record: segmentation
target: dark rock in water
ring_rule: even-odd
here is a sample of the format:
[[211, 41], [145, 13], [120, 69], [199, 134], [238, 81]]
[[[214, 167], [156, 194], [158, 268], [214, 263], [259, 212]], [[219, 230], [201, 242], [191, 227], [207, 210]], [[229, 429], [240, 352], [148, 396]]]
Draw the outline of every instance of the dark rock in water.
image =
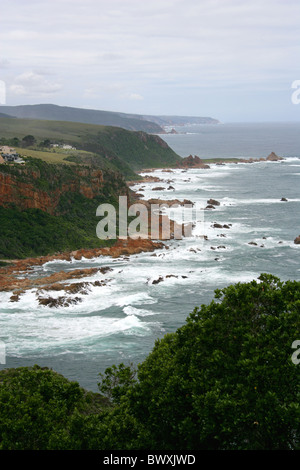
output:
[[257, 246], [257, 243], [252, 241], [247, 244]]
[[158, 279], [154, 280], [153, 280], [152, 284], [157, 284], [163, 281], [163, 277], [161, 275]]
[[186, 167], [189, 168], [197, 168], [208, 169], [211, 167], [207, 164], [197, 156], [195, 154], [194, 158], [192, 155], [187, 156], [189, 157], [182, 158], [182, 160], [176, 165], [180, 168]]
[[296, 244], [300, 244], [300, 234], [299, 236], [295, 238], [294, 243]]
[[281, 157], [277, 156], [274, 152], [271, 152], [271, 153], [267, 158], [266, 160], [269, 161], [278, 161], [283, 160], [283, 157]]
[[210, 204], [206, 206], [205, 210], [214, 209], [216, 208], [212, 205]]
[[113, 270], [112, 268], [108, 267], [102, 267], [98, 270], [103, 274], [104, 274], [108, 272]]
[[161, 191], [166, 189], [163, 187], [155, 187], [151, 189], [154, 191]]
[[284, 197], [283, 198], [282, 196], [281, 201], [285, 202], [289, 201]]
[[17, 293], [16, 295], [12, 295], [10, 298], [10, 302], [18, 302], [19, 300], [19, 296]]
[[82, 299], [78, 297], [72, 298], [65, 297], [63, 296], [64, 297], [53, 298], [51, 297], [47, 298], [43, 298], [39, 297], [38, 299], [40, 305], [47, 306], [51, 308], [56, 307], [54, 308], [63, 307], [68, 307], [68, 306], [76, 304], [82, 301]]
[[229, 229], [230, 229], [231, 224], [226, 225], [228, 224], [226, 224], [222, 226], [224, 227], [222, 228]]
[[212, 227], [215, 228], [223, 228], [223, 226], [222, 225], [218, 223], [214, 223]]
[[170, 190], [174, 190], [175, 188], [174, 187], [170, 185], [167, 189]]
[[207, 202], [207, 204], [217, 206], [221, 205], [220, 204], [220, 202], [216, 200], [213, 199], [209, 199]]

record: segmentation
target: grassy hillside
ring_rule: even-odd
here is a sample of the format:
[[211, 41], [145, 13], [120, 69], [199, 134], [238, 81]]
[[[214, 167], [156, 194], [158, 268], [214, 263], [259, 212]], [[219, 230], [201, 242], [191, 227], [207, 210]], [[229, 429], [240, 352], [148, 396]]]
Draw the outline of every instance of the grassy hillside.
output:
[[[17, 138], [21, 141], [25, 135], [33, 135], [38, 143], [48, 138], [53, 143], [63, 143], [72, 145], [78, 149], [92, 153], [94, 157], [94, 163], [97, 167], [119, 170], [127, 180], [136, 179], [135, 171], [151, 167], [166, 167], [173, 166], [180, 158], [158, 135], [150, 135], [144, 132], [134, 132], [116, 127], [102, 126], [70, 122], [51, 121], [20, 119], [0, 118], [0, 138], [11, 139]], [[91, 155], [72, 153], [74, 162], [91, 164]]]
[[[0, 187], [0, 258], [21, 258], [31, 256], [44, 255], [60, 251], [67, 251], [82, 248], [93, 248], [107, 243], [96, 238], [96, 226], [99, 221], [96, 217], [96, 209], [100, 203], [109, 203], [118, 206], [118, 196], [127, 194], [128, 188], [124, 181], [139, 179], [136, 171], [151, 167], [166, 167], [175, 166], [177, 161], [181, 159], [160, 137], [142, 132], [134, 132], [119, 128], [78, 123], [6, 118], [0, 118], [0, 145], [12, 145], [25, 160], [25, 166], [0, 164], [0, 178], [3, 183]], [[96, 193], [90, 171], [101, 170], [103, 175], [103, 181]], [[49, 143], [70, 144], [77, 149], [65, 151], [60, 148], [51, 149]], [[33, 142], [28, 147], [26, 136], [34, 136]], [[57, 193], [60, 199], [57, 206]], [[85, 171], [87, 176], [83, 177]]]
[[[98, 239], [96, 235], [96, 227], [99, 219], [96, 215], [96, 210], [99, 204], [110, 203], [117, 208], [119, 195], [124, 195], [128, 194], [128, 189], [121, 175], [109, 170], [103, 170], [103, 181], [98, 190], [94, 190], [95, 196], [91, 198], [84, 195], [84, 191], [79, 191], [76, 187], [92, 188], [92, 184], [88, 176], [90, 172], [87, 167], [87, 175], [82, 175], [84, 168], [76, 165], [64, 165], [48, 164], [40, 159], [27, 158], [25, 166], [13, 165], [0, 165], [0, 172], [11, 178], [11, 186], [13, 190], [10, 203], [0, 204], [0, 259], [12, 259], [44, 255], [84, 248], [95, 248], [112, 243]], [[28, 200], [32, 199], [32, 185], [35, 192], [35, 201], [40, 202], [40, 196], [45, 198], [49, 197], [49, 203], [54, 199], [56, 203], [54, 211], [47, 211], [40, 208], [26, 208]], [[71, 191], [68, 187], [72, 188], [72, 184], [76, 188]], [[27, 195], [24, 194], [24, 188], [28, 190]], [[35, 179], [33, 175], [39, 175]]]
[[61, 121], [69, 121], [120, 127], [129, 130], [140, 130], [149, 133], [159, 134], [164, 132], [163, 126], [171, 126], [190, 124], [218, 124], [219, 121], [210, 117], [188, 116], [172, 116], [168, 115], [164, 116], [146, 115], [134, 114], [77, 108], [50, 104], [40, 104], [36, 105], [0, 106], [0, 112], [7, 114], [7, 115], [23, 119], [37, 119]]
[[119, 127], [129, 130], [139, 130], [151, 133], [159, 133], [164, 131], [157, 123], [135, 116], [124, 113], [68, 107], [64, 106], [59, 106], [51, 104], [40, 104], [38, 105], [2, 106], [0, 108], [0, 112], [17, 118], [50, 120], [59, 121], [67, 121]]

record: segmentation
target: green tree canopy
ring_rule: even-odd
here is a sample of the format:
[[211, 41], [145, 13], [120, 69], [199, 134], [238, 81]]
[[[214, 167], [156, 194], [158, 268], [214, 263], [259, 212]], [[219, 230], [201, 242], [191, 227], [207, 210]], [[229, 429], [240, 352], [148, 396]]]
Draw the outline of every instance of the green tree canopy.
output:
[[[290, 281], [283, 283], [275, 277], [265, 274], [260, 276], [259, 282], [241, 283], [216, 291], [215, 301], [194, 310], [183, 327], [157, 341], [152, 352], [140, 366], [138, 372], [138, 382], [129, 388], [109, 425], [114, 446], [127, 445], [133, 448], [169, 450], [204, 449], [299, 449], [300, 435], [300, 368], [291, 359], [293, 353], [292, 342], [300, 337], [300, 282]], [[123, 428], [118, 436], [119, 422], [123, 422]]]
[[89, 445], [85, 442], [84, 429], [89, 427], [86, 422], [95, 415], [100, 415], [106, 403], [99, 394], [84, 391], [77, 382], [73, 382], [49, 369], [36, 366], [32, 368], [7, 369], [0, 372], [0, 450], [68, 450], [85, 448]]
[[34, 145], [36, 142], [36, 140], [34, 136], [32, 135], [27, 135], [25, 136], [24, 136], [22, 140], [22, 144], [24, 147], [28, 147]]
[[291, 450], [300, 448], [300, 364], [292, 358], [300, 356], [293, 348], [300, 339], [300, 281], [282, 281], [273, 276], [263, 273], [257, 281], [232, 285], [215, 292], [215, 299], [209, 304], [194, 309], [183, 326], [155, 343], [153, 350], [138, 368], [137, 379], [133, 367], [122, 364], [110, 367], [100, 377], [99, 389], [113, 401], [108, 402], [102, 395], [84, 391], [78, 385], [51, 371], [37, 367], [14, 369], [0, 372], [0, 449], [88, 449], [111, 450], [254, 450]]

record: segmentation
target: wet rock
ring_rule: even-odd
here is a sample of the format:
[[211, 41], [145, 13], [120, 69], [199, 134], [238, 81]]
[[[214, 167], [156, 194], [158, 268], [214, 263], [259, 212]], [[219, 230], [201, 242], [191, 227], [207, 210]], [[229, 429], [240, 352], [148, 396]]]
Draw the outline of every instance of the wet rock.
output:
[[250, 245], [257, 246], [257, 243], [252, 241], [248, 243]]
[[277, 156], [275, 152], [271, 152], [267, 158], [265, 159], [268, 161], [278, 161], [283, 160], [283, 157], [281, 157]]
[[163, 281], [163, 277], [161, 275], [158, 279], [154, 280], [153, 280], [152, 284], [157, 284]]
[[296, 244], [300, 244], [300, 234], [299, 236], [295, 238], [294, 243]]
[[193, 168], [208, 169], [211, 167], [207, 164], [197, 156], [195, 155], [196, 156], [189, 155], [188, 157], [182, 158], [182, 159], [179, 164], [179, 161], [177, 165], [180, 168], [186, 167], [187, 168]]
[[211, 226], [214, 228], [223, 228], [223, 226], [222, 225], [218, 223], [215, 223]]
[[287, 198], [283, 197], [282, 196], [281, 201], [286, 202], [288, 201]]
[[39, 297], [38, 300], [40, 305], [47, 306], [51, 308], [66, 307], [68, 307], [72, 305], [75, 305], [82, 301], [81, 297], [70, 298], [63, 296], [62, 297], [54, 298], [51, 297], [47, 298], [43, 298]]
[[216, 206], [220, 206], [220, 202], [216, 200], [212, 199], [209, 199], [207, 202], [207, 204]]

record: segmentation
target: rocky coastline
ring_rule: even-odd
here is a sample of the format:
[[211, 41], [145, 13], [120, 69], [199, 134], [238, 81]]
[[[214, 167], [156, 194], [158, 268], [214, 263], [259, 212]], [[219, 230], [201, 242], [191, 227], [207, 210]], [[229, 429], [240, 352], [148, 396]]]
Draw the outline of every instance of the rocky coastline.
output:
[[[61, 290], [57, 284], [65, 290], [72, 291], [72, 287], [64, 282], [95, 275], [99, 272], [103, 274], [110, 269], [98, 268], [77, 269], [70, 271], [60, 271], [49, 276], [33, 279], [28, 276], [36, 266], [40, 266], [48, 262], [60, 260], [67, 261], [96, 258], [102, 256], [117, 258], [121, 256], [127, 256], [144, 252], [151, 252], [165, 247], [164, 243], [147, 239], [129, 239], [123, 240], [119, 239], [113, 246], [96, 249], [82, 249], [70, 252], [62, 253], [34, 258], [30, 258], [19, 260], [14, 260], [5, 267], [0, 268], [0, 291], [12, 292], [11, 301], [15, 301], [19, 300], [19, 296], [27, 290], [35, 288], [39, 289], [56, 290]], [[72, 284], [75, 289], [77, 287]]]
[[[36, 289], [36, 293], [39, 303], [46, 306], [68, 306], [83, 300], [79, 297], [70, 297], [62, 296], [54, 298], [41, 296], [40, 292], [62, 291], [66, 294], [87, 294], [91, 286], [105, 286], [108, 280], [98, 278], [97, 274], [104, 274], [111, 269], [107, 267], [97, 268], [76, 269], [71, 271], [60, 271], [44, 277], [32, 278], [30, 274], [36, 266], [41, 266], [47, 262], [60, 260], [68, 261], [97, 258], [103, 256], [114, 258], [136, 254], [143, 252], [151, 252], [168, 247], [160, 240], [167, 239], [162, 232], [162, 221], [166, 216], [160, 213], [160, 229], [159, 236], [155, 241], [151, 237], [134, 239], [128, 238], [124, 240], [118, 239], [114, 245], [107, 247], [88, 249], [83, 248], [79, 250], [32, 258], [12, 260], [0, 269], [0, 291], [13, 293], [9, 299], [13, 302], [18, 301], [21, 294], [30, 289]], [[169, 206], [175, 204], [181, 205], [194, 203], [188, 200], [181, 201], [177, 199], [169, 200], [156, 199], [142, 200], [140, 193], [135, 193], [135, 200], [144, 205], [149, 209], [151, 204], [165, 205]], [[182, 166], [177, 167], [184, 171], [189, 168], [211, 168], [198, 157], [188, 156], [183, 162]], [[150, 175], [145, 175], [140, 181], [144, 183], [155, 182], [172, 182]], [[204, 210], [215, 209], [221, 203], [213, 199], [209, 199]], [[265, 159], [261, 159], [258, 161], [279, 161], [284, 159], [273, 152]], [[94, 275], [97, 279], [89, 282], [76, 282], [74, 281]], [[212, 226], [216, 229], [222, 228], [229, 229], [232, 224], [220, 225], [216, 223]], [[175, 230], [175, 222], [169, 220], [171, 232]], [[294, 244], [300, 244], [300, 235], [294, 240]], [[217, 164], [234, 163], [226, 160], [215, 163]], [[257, 160], [251, 159], [244, 161], [251, 163]], [[171, 174], [172, 169], [163, 169]], [[226, 237], [225, 233], [217, 236]], [[152, 171], [149, 169], [142, 172]], [[281, 200], [288, 201], [283, 197]], [[243, 159], [238, 161], [244, 163]]]

